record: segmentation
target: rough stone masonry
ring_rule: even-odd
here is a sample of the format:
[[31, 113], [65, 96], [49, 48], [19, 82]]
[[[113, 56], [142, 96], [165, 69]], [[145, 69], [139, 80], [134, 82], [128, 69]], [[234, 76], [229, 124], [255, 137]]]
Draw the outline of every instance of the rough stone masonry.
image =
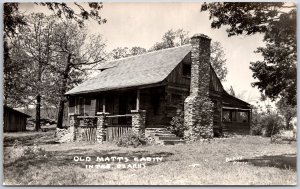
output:
[[[185, 99], [184, 106], [184, 124], [189, 128], [188, 131], [189, 135], [191, 135], [193, 139], [191, 140], [196, 140], [200, 138], [209, 138], [213, 137], [213, 116], [212, 112], [208, 109], [206, 109], [210, 102], [209, 93], [210, 69], [210, 45], [211, 39], [205, 35], [201, 34], [195, 34], [191, 39], [192, 50], [191, 53], [191, 58], [192, 62], [191, 67], [191, 74], [190, 95]], [[209, 118], [204, 125], [203, 120], [205, 116]]]

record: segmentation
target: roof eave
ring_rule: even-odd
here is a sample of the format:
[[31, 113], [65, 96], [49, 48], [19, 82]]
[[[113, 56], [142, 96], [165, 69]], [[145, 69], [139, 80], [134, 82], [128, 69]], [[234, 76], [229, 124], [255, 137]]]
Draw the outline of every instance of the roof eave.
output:
[[163, 81], [161, 81], [154, 83], [139, 85], [130, 86], [122, 87], [118, 87], [106, 89], [102, 89], [90, 90], [77, 92], [71, 93], [65, 93], [65, 96], [70, 96], [81, 95], [92, 93], [97, 93], [110, 91], [123, 90], [127, 90], [136, 88], [138, 89], [142, 89], [154, 87], [162, 86], [166, 84], [164, 79]]

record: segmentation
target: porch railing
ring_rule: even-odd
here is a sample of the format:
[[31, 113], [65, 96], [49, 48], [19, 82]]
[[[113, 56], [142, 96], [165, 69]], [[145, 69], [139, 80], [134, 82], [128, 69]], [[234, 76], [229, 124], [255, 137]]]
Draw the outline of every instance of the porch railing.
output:
[[112, 142], [117, 140], [121, 137], [132, 131], [132, 114], [124, 114], [122, 115], [110, 115], [106, 116], [108, 125], [106, 127], [106, 141]]
[[[118, 139], [125, 134], [129, 132], [133, 132], [142, 136], [144, 135], [145, 127], [145, 115], [146, 111], [142, 110], [132, 110], [132, 114], [114, 115], [110, 115], [107, 113], [100, 112], [95, 116], [82, 115], [70, 114], [70, 126], [71, 130], [70, 130], [73, 134], [73, 141], [77, 140], [98, 141], [100, 142], [105, 141], [113, 141]], [[114, 118], [119, 120], [117, 122], [113, 122]]]

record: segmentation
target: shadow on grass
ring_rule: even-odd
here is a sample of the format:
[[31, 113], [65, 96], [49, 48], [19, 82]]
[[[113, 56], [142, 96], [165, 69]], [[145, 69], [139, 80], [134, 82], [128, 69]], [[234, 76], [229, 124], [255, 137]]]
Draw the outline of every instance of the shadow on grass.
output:
[[[21, 176], [27, 172], [24, 170], [28, 170], [31, 167], [35, 167], [36, 170], [42, 167], [49, 167], [50, 169], [54, 167], [74, 167], [85, 168], [85, 165], [90, 164], [110, 163], [114, 164], [119, 162], [118, 161], [112, 162], [102, 162], [96, 161], [97, 157], [104, 157], [102, 158], [111, 157], [125, 157], [130, 158], [128, 162], [121, 161], [121, 163], [129, 164], [132, 163], [144, 163], [148, 166], [154, 166], [167, 160], [164, 159], [174, 154], [167, 152], [158, 152], [156, 153], [148, 151], [131, 151], [125, 152], [114, 150], [102, 150], [80, 149], [69, 149], [71, 150], [59, 151], [51, 151], [46, 152], [46, 156], [38, 157], [22, 157], [13, 162], [8, 163], [4, 165], [4, 169], [8, 171], [12, 171], [16, 174]], [[145, 157], [149, 157], [153, 158], [160, 157], [164, 157], [162, 162], [155, 161], [147, 162], [140, 162], [132, 161], [134, 157], [140, 158]], [[75, 156], [81, 157], [83, 158], [90, 157], [92, 161], [74, 161]], [[113, 171], [113, 168], [108, 170], [101, 170], [106, 172], [109, 171]]]
[[235, 161], [240, 162], [246, 162], [255, 166], [264, 167], [274, 167], [282, 169], [290, 169], [294, 171], [296, 171], [297, 163], [297, 158], [296, 154], [285, 154], [281, 155], [265, 156], [263, 156], [253, 158], [237, 160]]
[[59, 143], [55, 140], [57, 140], [54, 136], [54, 132], [50, 132], [50, 131], [48, 132], [42, 132], [38, 133], [32, 132], [27, 132], [26, 135], [21, 135], [25, 133], [21, 133], [20, 136], [4, 136], [3, 142], [3, 146], [6, 147], [10, 147], [14, 145], [15, 143], [19, 143], [25, 146], [32, 146], [38, 144], [38, 145], [49, 144], [55, 144]]

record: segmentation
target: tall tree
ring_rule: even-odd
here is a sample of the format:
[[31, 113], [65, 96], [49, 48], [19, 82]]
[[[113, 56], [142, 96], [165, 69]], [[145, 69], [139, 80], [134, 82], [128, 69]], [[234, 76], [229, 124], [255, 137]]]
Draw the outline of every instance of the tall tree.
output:
[[231, 86], [229, 90], [229, 94], [233, 96], [236, 96], [232, 86]]
[[287, 103], [286, 99], [283, 98], [281, 99], [276, 103], [276, 107], [277, 107], [279, 112], [284, 118], [286, 125], [286, 129], [291, 130], [292, 128], [290, 124], [290, 123], [292, 119], [292, 118], [297, 116], [297, 111], [296, 107], [291, 105]]
[[64, 105], [66, 101], [65, 92], [73, 87], [80, 82], [81, 82], [85, 73], [90, 67], [102, 62], [105, 58], [105, 43], [104, 43], [101, 35], [95, 35], [87, 36], [87, 30], [81, 27], [75, 22], [69, 21], [56, 24], [54, 28], [54, 38], [53, 40], [55, 49], [56, 59], [50, 66], [51, 70], [58, 75], [57, 87], [58, 105], [57, 127], [62, 129], [63, 119]]
[[[13, 48], [19, 48], [22, 53], [20, 54], [14, 54], [14, 64], [23, 64], [26, 69], [30, 67], [29, 73], [31, 73], [29, 76], [27, 73], [25, 78], [23, 75], [23, 86], [27, 85], [27, 87], [31, 90], [27, 91], [31, 96], [35, 96], [36, 102], [36, 130], [40, 130], [40, 117], [41, 101], [41, 97], [43, 93], [43, 89], [48, 88], [44, 85], [48, 84], [49, 78], [43, 78], [44, 71], [47, 69], [47, 65], [52, 61], [53, 47], [53, 35], [52, 31], [54, 23], [54, 19], [50, 17], [47, 17], [43, 14], [32, 14], [25, 18], [26, 22], [26, 26], [20, 27], [18, 32], [12, 40]], [[12, 53], [19, 50], [13, 49]], [[25, 95], [23, 91], [23, 93], [16, 95]], [[24, 55], [21, 58], [20, 55]], [[28, 64], [24, 65], [24, 62]]]
[[131, 48], [130, 51], [130, 55], [133, 56], [143, 54], [147, 52], [148, 51], [144, 48], [136, 46], [135, 46]]
[[266, 46], [258, 48], [257, 53], [261, 53], [264, 59], [263, 61], [252, 62], [250, 68], [253, 72], [253, 77], [259, 80], [252, 85], [258, 87], [260, 91], [273, 100], [278, 99], [276, 97], [285, 98], [287, 103], [292, 105], [296, 105], [296, 8], [295, 4], [279, 2], [266, 2], [262, 3], [258, 2], [249, 3], [233, 2], [235, 3], [227, 2], [223, 3], [204, 3], [200, 10], [205, 11], [209, 11], [212, 20], [211, 27], [214, 28], [219, 28], [222, 26], [230, 26], [226, 29], [228, 36], [239, 35], [251, 35], [257, 33], [263, 33]]
[[[155, 44], [151, 47], [149, 51], [153, 51], [174, 47], [189, 44], [190, 42], [189, 32], [182, 29], [172, 30], [173, 29], [169, 30], [163, 35], [162, 40], [163, 41], [155, 43]], [[225, 81], [228, 71], [226, 67], [226, 60], [224, 51], [222, 46], [220, 42], [214, 41], [213, 41], [211, 45], [211, 58], [210, 60], [211, 64], [215, 71], [221, 81]]]
[[110, 55], [111, 59], [118, 59], [130, 56], [129, 49], [128, 47], [118, 47], [114, 49], [110, 52]]
[[211, 53], [210, 62], [216, 73], [218, 77], [221, 81], [225, 81], [227, 76], [228, 72], [226, 65], [226, 62], [227, 60], [225, 56], [225, 51], [224, 53], [223, 47], [220, 42], [216, 41], [212, 41], [211, 46]]
[[131, 48], [125, 47], [118, 47], [114, 49], [110, 52], [110, 58], [113, 59], [118, 59], [127, 57], [132, 56], [143, 54], [147, 52], [145, 48], [140, 47], [136, 46], [135, 46]]
[[[5, 104], [7, 100], [15, 98], [16, 102], [14, 105], [21, 105], [17, 103], [23, 101], [22, 95], [26, 94], [21, 90], [29, 86], [21, 85], [17, 80], [21, 74], [20, 74], [24, 67], [23, 64], [20, 64], [20, 60], [14, 62], [10, 60], [10, 52], [9, 43], [7, 39], [9, 37], [16, 38], [15, 34], [18, 33], [18, 27], [21, 26], [27, 25], [28, 20], [25, 19], [23, 15], [19, 12], [19, 3], [5, 3], [4, 6], [4, 71], [5, 79], [4, 83], [5, 89]], [[35, 3], [35, 4], [48, 7], [57, 17], [63, 20], [73, 20], [77, 22], [80, 27], [84, 27], [84, 21], [90, 19], [96, 20], [98, 24], [106, 23], [106, 19], [101, 18], [100, 12], [103, 7], [103, 3], [85, 3], [81, 4], [77, 3], [74, 3], [75, 6], [71, 7], [69, 3]], [[38, 130], [40, 127], [40, 95], [38, 90], [37, 96], [36, 129]], [[36, 65], [39, 71], [36, 78], [40, 78], [38, 83], [41, 83], [41, 80], [43, 80], [43, 74], [50, 76], [54, 74], [50, 73], [47, 69], [44, 70], [42, 65]], [[20, 92], [14, 95], [10, 92], [12, 88], [19, 89], [13, 92]], [[48, 63], [50, 60], [43, 61], [43, 59], [39, 62]], [[50, 57], [50, 48], [48, 48], [48, 54]], [[39, 51], [40, 52], [46, 49], [40, 48]], [[48, 80], [50, 85], [50, 83], [55, 83], [51, 80]], [[41, 48], [44, 45], [40, 45]], [[25, 52], [26, 55], [29, 52]], [[42, 27], [40, 26], [34, 26], [37, 27]], [[38, 32], [39, 30], [33, 31]]]
[[[10, 55], [9, 48], [10, 50], [11, 45], [9, 41], [9, 37], [13, 37], [15, 33], [16, 28], [20, 25], [25, 25], [26, 23], [24, 20], [23, 16], [19, 11], [18, 7], [18, 3], [4, 3], [4, 12], [3, 16], [4, 28], [3, 42], [4, 52], [4, 104], [10, 104], [14, 106], [19, 105], [21, 104], [19, 104], [22, 100], [19, 95], [15, 95], [24, 90], [24, 87], [20, 86], [20, 84], [18, 80], [22, 78], [18, 76], [19, 70], [21, 70], [23, 65], [19, 64], [13, 64], [15, 63], [11, 60]], [[15, 98], [15, 101], [11, 100]]]
[[[80, 26], [84, 26], [84, 21], [91, 19], [96, 20], [100, 24], [106, 23], [107, 20], [101, 17], [100, 12], [103, 7], [103, 3], [99, 2], [99, 3], [92, 2], [86, 3], [80, 3], [75, 2], [73, 8], [71, 7], [71, 3], [54, 3], [42, 2], [40, 3], [35, 3], [36, 5], [45, 6], [54, 13], [58, 18], [75, 20]], [[24, 15], [19, 12], [19, 3], [12, 2], [5, 2], [4, 5], [4, 30], [7, 35], [15, 33], [16, 30], [19, 25], [26, 25], [26, 20], [24, 20]]]

